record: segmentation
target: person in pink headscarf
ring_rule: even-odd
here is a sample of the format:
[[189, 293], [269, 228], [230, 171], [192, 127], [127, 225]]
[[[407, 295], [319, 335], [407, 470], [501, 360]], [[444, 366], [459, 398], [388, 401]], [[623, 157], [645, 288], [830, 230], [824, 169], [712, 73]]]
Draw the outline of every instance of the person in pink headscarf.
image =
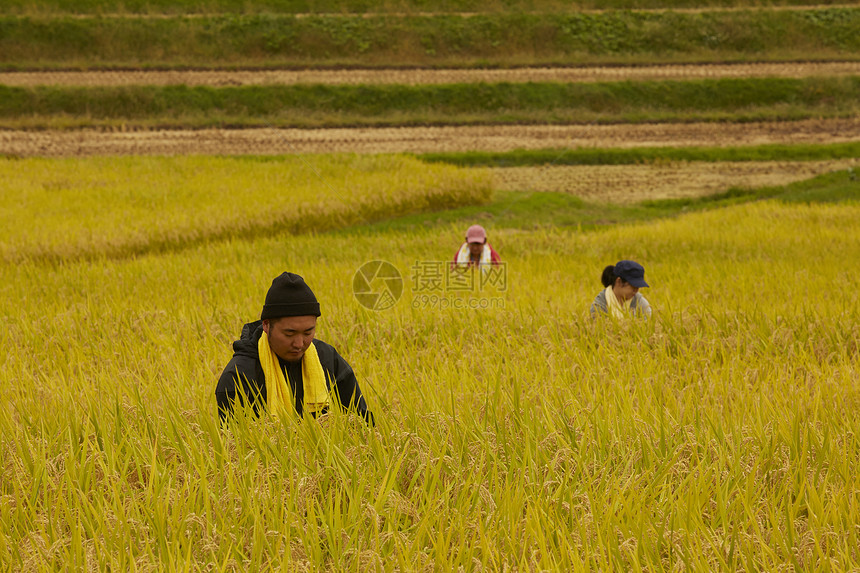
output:
[[501, 263], [500, 255], [495, 251], [487, 241], [487, 235], [485, 229], [479, 225], [473, 225], [467, 230], [465, 241], [460, 247], [455, 256], [453, 262], [458, 266], [462, 266], [484, 268]]

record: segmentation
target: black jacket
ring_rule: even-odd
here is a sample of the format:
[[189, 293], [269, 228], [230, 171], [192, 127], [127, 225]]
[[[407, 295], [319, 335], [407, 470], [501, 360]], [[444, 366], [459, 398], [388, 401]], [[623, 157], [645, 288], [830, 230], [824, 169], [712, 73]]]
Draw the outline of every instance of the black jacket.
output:
[[[265, 405], [267, 399], [266, 382], [258, 354], [258, 342], [263, 332], [261, 320], [244, 325], [239, 339], [233, 343], [234, 355], [220, 376], [216, 390], [216, 394], [219, 416], [223, 420], [232, 414], [235, 402], [252, 407], [255, 413], [259, 415], [260, 408]], [[342, 409], [353, 408], [370, 423], [374, 422], [372, 415], [368, 410], [352, 368], [337, 352], [332, 346], [315, 338], [312, 342], [316, 348], [321, 365], [326, 373], [328, 391], [332, 391], [332, 380]], [[303, 414], [303, 391], [301, 362], [290, 363], [279, 359], [280, 365], [285, 371], [296, 401], [295, 407], [299, 415]], [[237, 379], [241, 385], [237, 390]]]

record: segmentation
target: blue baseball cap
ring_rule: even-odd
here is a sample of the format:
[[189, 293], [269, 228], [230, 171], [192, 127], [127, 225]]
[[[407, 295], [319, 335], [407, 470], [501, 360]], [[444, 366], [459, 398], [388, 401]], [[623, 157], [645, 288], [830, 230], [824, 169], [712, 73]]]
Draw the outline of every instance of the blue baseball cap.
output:
[[637, 288], [646, 287], [650, 286], [644, 281], [644, 267], [636, 262], [629, 260], [622, 260], [616, 264], [613, 271], [616, 276], [621, 278], [628, 283]]

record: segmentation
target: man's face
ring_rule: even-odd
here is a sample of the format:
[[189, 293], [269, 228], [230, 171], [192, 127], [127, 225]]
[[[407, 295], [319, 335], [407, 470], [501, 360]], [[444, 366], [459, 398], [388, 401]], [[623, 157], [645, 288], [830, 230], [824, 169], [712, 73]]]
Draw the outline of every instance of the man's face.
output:
[[468, 245], [471, 257], [476, 258], [480, 257], [483, 253], [484, 243], [476, 242], [469, 242]]
[[296, 316], [263, 320], [263, 329], [268, 335], [270, 347], [278, 357], [289, 362], [296, 362], [300, 361], [314, 338], [317, 316]]

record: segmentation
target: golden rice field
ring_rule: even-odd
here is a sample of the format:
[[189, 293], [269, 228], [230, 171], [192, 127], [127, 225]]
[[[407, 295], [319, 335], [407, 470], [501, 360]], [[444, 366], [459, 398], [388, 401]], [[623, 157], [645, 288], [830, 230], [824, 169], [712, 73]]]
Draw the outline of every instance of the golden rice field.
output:
[[[425, 292], [415, 270], [450, 258], [462, 238], [461, 226], [398, 231], [291, 234], [292, 224], [243, 235], [117, 253], [113, 245], [135, 245], [141, 230], [161, 224], [154, 200], [169, 219], [194, 204], [209, 215], [189, 219], [185, 229], [205, 235], [216, 225], [240, 227], [257, 212], [290, 210], [262, 190], [272, 164], [245, 162], [250, 176], [237, 176], [233, 159], [9, 161], [3, 168], [4, 205], [23, 188], [33, 191], [3, 223], [4, 258], [0, 265], [0, 314], [3, 351], [0, 386], [0, 570], [568, 571], [605, 570], [853, 570], [860, 567], [860, 340], [859, 205], [752, 203], [597, 231], [488, 229], [505, 263], [505, 281], [482, 290]], [[257, 318], [269, 282], [284, 269], [304, 275], [323, 305], [317, 337], [334, 344], [353, 366], [378, 423], [371, 429], [354, 415], [334, 415], [321, 421], [239, 417], [226, 432], [217, 423], [213, 388], [244, 322]], [[335, 190], [314, 210], [307, 201], [299, 213], [341, 227], [341, 206], [371, 201], [365, 188], [344, 183], [366, 176], [378, 214], [399, 212], [394, 181], [376, 173], [377, 161], [391, 161], [425, 182], [441, 177], [452, 201], [482, 195], [486, 182], [468, 170], [420, 171], [402, 158], [332, 157], [319, 163], [276, 165], [292, 175], [301, 198], [303, 169], [317, 169]], [[603, 266], [625, 257], [644, 263], [654, 317], [648, 322], [591, 321], [587, 313]], [[353, 276], [364, 261], [389, 260], [404, 276], [403, 298], [389, 310], [368, 311], [351, 294]], [[224, 195], [157, 187], [167, 172], [199, 181], [199, 188], [254, 188], [229, 205], [247, 218], [211, 220]], [[106, 165], [141, 182], [125, 195], [113, 185]], [[100, 196], [85, 218], [71, 200], [83, 189]], [[66, 253], [56, 235], [84, 258], [33, 257], [33, 253]], [[44, 196], [57, 193], [66, 209], [44, 209]], [[489, 301], [463, 311], [449, 308], [454, 300]], [[331, 165], [346, 165], [345, 174], [328, 180]]]
[[477, 170], [468, 174], [447, 166], [431, 166], [403, 156], [379, 156], [342, 155], [317, 157], [312, 162], [298, 155], [273, 161], [197, 156], [174, 158], [101, 157], [86, 161], [37, 159], [0, 160], [0, 178], [5, 182], [0, 190], [5, 207], [0, 214], [0, 260], [12, 261], [27, 258], [63, 258], [106, 255], [115, 256], [209, 240], [253, 235], [285, 229], [295, 232], [338, 228], [418, 211], [478, 203], [489, 198], [490, 184], [487, 174]]

